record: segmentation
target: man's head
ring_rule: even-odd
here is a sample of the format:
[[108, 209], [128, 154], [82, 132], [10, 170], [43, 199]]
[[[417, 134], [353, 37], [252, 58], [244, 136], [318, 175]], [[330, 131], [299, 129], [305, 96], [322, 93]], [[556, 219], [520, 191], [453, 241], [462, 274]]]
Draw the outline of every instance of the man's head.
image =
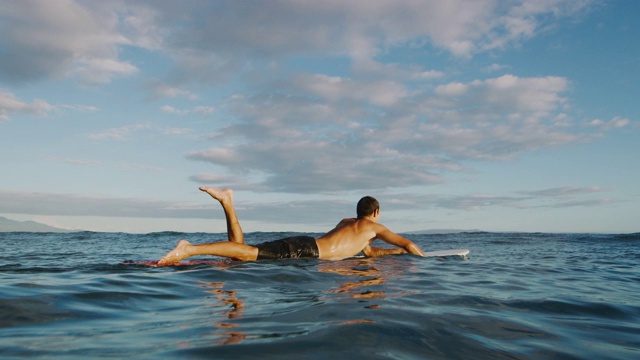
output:
[[357, 217], [362, 218], [373, 215], [377, 211], [379, 211], [379, 202], [375, 198], [368, 196], [364, 196], [357, 204]]

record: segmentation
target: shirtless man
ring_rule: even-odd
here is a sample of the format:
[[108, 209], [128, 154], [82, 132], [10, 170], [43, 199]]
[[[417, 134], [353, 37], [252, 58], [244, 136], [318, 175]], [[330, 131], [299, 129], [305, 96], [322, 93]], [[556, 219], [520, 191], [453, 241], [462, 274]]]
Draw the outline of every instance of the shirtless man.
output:
[[[245, 261], [251, 261], [265, 259], [300, 258], [316, 258], [332, 260], [338, 260], [351, 257], [361, 252], [370, 257], [392, 254], [410, 253], [424, 257], [422, 250], [410, 240], [392, 232], [384, 226], [377, 223], [380, 215], [379, 204], [377, 200], [371, 197], [364, 197], [357, 203], [357, 218], [344, 219], [332, 230], [317, 239], [307, 236], [297, 236], [263, 243], [252, 246], [244, 243], [244, 236], [233, 205], [233, 191], [229, 189], [218, 189], [210, 187], [200, 187], [200, 190], [205, 192], [220, 202], [224, 210], [227, 224], [228, 241], [210, 243], [194, 245], [185, 240], [180, 240], [176, 247], [162, 258], [157, 264], [166, 265], [176, 263], [183, 259], [198, 255], [210, 255], [230, 258]], [[376, 238], [398, 247], [391, 249], [380, 248], [369, 246]]]

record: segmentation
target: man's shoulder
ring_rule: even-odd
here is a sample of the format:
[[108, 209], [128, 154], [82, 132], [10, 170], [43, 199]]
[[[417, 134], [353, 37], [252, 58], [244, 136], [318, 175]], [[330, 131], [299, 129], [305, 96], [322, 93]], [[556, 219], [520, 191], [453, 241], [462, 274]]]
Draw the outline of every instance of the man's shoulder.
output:
[[351, 223], [355, 223], [357, 219], [355, 218], [344, 218], [339, 222], [338, 226], [341, 226], [346, 225]]

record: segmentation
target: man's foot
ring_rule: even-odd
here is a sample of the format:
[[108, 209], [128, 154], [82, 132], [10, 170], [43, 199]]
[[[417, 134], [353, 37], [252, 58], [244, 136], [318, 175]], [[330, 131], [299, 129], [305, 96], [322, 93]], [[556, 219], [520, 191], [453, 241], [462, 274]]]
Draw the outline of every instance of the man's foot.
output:
[[185, 258], [189, 256], [187, 253], [187, 246], [192, 245], [188, 241], [184, 240], [180, 240], [175, 248], [164, 256], [163, 258], [158, 261], [158, 265], [167, 265], [174, 264]]
[[208, 193], [212, 197], [217, 200], [222, 204], [233, 204], [233, 189], [221, 189], [210, 187], [201, 186], [203, 187], [198, 188], [202, 191]]

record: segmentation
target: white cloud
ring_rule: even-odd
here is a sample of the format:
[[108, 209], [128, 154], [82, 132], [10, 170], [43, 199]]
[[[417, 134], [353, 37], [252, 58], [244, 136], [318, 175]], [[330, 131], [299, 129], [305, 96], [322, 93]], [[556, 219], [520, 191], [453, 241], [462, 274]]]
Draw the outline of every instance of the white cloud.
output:
[[[50, 77], [75, 75], [85, 82], [97, 84], [111, 81], [116, 76], [133, 76], [144, 65], [122, 57], [123, 47], [162, 56], [157, 72], [167, 74], [161, 79], [151, 80], [145, 85], [152, 97], [195, 100], [199, 97], [190, 89], [224, 85], [231, 80], [250, 81], [241, 95], [227, 97], [221, 105], [180, 108], [168, 104], [160, 107], [161, 112], [178, 115], [208, 115], [222, 108], [232, 124], [212, 134], [213, 147], [188, 152], [187, 157], [226, 167], [230, 176], [251, 173], [254, 188], [293, 192], [385, 188], [441, 183], [448, 172], [465, 171], [470, 161], [493, 161], [513, 158], [523, 152], [571, 143], [586, 138], [571, 127], [571, 117], [565, 113], [569, 83], [564, 77], [521, 77], [509, 74], [494, 78], [443, 82], [451, 75], [423, 64], [385, 62], [385, 56], [409, 47], [425, 52], [447, 51], [455, 57], [467, 58], [481, 51], [500, 49], [536, 35], [541, 27], [581, 9], [567, 1], [536, 1], [526, 0], [503, 3], [488, 0], [427, 2], [374, 0], [305, 2], [276, 0], [248, 7], [241, 2], [114, 2], [69, 0], [55, 5], [45, 1], [10, 2], [4, 13], [0, 48], [15, 48], [15, 58], [0, 57], [0, 76], [15, 82]], [[289, 72], [287, 60], [315, 56], [346, 61], [346, 71], [334, 73]], [[185, 135], [190, 129], [160, 128], [145, 123], [108, 129], [87, 135], [92, 139], [130, 140], [134, 134], [146, 129], [169, 135]], [[0, 117], [19, 111], [0, 101]], [[608, 126], [625, 126], [623, 119]]]
[[37, 99], [30, 102], [26, 102], [18, 98], [11, 92], [4, 89], [0, 88], [0, 120], [9, 120], [11, 115], [20, 114], [29, 114], [39, 116], [47, 116], [52, 113], [57, 113], [61, 110], [70, 110], [84, 112], [95, 112], [99, 111], [98, 107], [86, 105], [71, 105], [67, 104], [57, 105], [53, 105], [45, 101]]
[[490, 72], [495, 72], [510, 68], [508, 65], [494, 63], [482, 69], [485, 72], [492, 73]]
[[606, 188], [596, 186], [590, 187], [566, 186], [555, 188], [536, 190], [520, 191], [513, 195], [475, 194], [446, 195], [436, 194], [397, 194], [385, 196], [385, 208], [396, 210], [424, 209], [426, 203], [433, 208], [439, 208], [455, 210], [476, 211], [492, 207], [504, 207], [516, 209], [543, 208], [558, 208], [582, 206], [587, 207], [594, 207], [608, 205], [617, 201], [608, 197], [597, 197], [600, 193], [607, 192]]
[[194, 130], [190, 128], [174, 128], [168, 127], [170, 128], [165, 128], [161, 129], [161, 132], [166, 135], [173, 136], [184, 136], [192, 134]]
[[97, 107], [89, 105], [74, 105], [64, 104], [66, 105], [61, 105], [58, 107], [62, 108], [79, 111], [84, 112], [96, 112], [100, 111]]
[[158, 96], [166, 98], [185, 98], [191, 100], [196, 100], [199, 98], [198, 95], [190, 91], [171, 86], [164, 84], [155, 84], [150, 86], [153, 93], [154, 93]]
[[597, 186], [587, 187], [569, 186], [565, 186], [567, 187], [562, 187], [531, 191], [520, 191], [521, 194], [529, 195], [539, 197], [561, 197], [578, 196], [588, 194], [596, 193], [606, 191], [607, 189]]
[[87, 135], [88, 138], [94, 140], [103, 140], [108, 139], [112, 140], [127, 141], [132, 139], [131, 136], [135, 133], [142, 130], [149, 129], [152, 127], [150, 124], [147, 123], [143, 124], [139, 124], [129, 125], [113, 128], [107, 129], [102, 131], [96, 132], [91, 133]]
[[[162, 201], [139, 198], [126, 198], [49, 193], [0, 191], [0, 213], [11, 214], [25, 214], [45, 216], [92, 216], [113, 217], [193, 219], [224, 219], [224, 214], [217, 204], [204, 200], [200, 202]], [[617, 202], [616, 199], [605, 197], [584, 197], [605, 191], [598, 187], [580, 187], [568, 186], [563, 188], [518, 192], [524, 195], [465, 194], [456, 195], [401, 193], [380, 192], [376, 197], [383, 203], [384, 212], [388, 214], [396, 210], [404, 211], [424, 208], [477, 211], [493, 207], [500, 207], [512, 209], [586, 207], [598, 207]], [[342, 197], [336, 197], [332, 199], [320, 200], [306, 200], [270, 202], [265, 203], [236, 199], [236, 207], [241, 210], [241, 221], [262, 221], [278, 224], [293, 224], [304, 221], [305, 224], [324, 224], [331, 219], [347, 216], [355, 210], [353, 200]], [[238, 178], [223, 176], [201, 174], [194, 176], [193, 180], [203, 184], [208, 182], [242, 184]], [[327, 215], [320, 217], [307, 215], [321, 213]]]
[[376, 106], [389, 107], [397, 104], [402, 98], [407, 96], [410, 92], [403, 84], [398, 82], [389, 80], [375, 81], [356, 81], [346, 78], [333, 77], [319, 74], [315, 75], [300, 75], [297, 80], [296, 85], [300, 89], [322, 97], [331, 102], [344, 102], [355, 101]]
[[[141, 218], [178, 219], [224, 219], [224, 213], [212, 200], [203, 198], [202, 202], [159, 201], [141, 198], [128, 198], [89, 196], [66, 194], [27, 192], [13, 192], [0, 190], [0, 213], [9, 214], [24, 214], [44, 216], [84, 216]], [[294, 224], [304, 221], [305, 225], [324, 223], [329, 219], [334, 219], [345, 215], [345, 211], [353, 211], [354, 207], [352, 203], [348, 203], [339, 199], [328, 201], [289, 201], [265, 203], [246, 202], [241, 199], [236, 199], [235, 204], [237, 208], [242, 210], [241, 221], [249, 221], [254, 220], [275, 223]], [[327, 214], [326, 218], [307, 215], [316, 212]]]
[[197, 106], [191, 110], [192, 112], [197, 113], [202, 115], [206, 115], [211, 114], [215, 112], [215, 107], [209, 106]]
[[30, 104], [19, 99], [12, 93], [1, 88], [0, 89], [0, 120], [9, 120], [9, 116], [13, 114], [33, 114], [39, 116], [44, 116], [56, 108], [43, 100], [33, 100]]
[[446, 75], [441, 71], [433, 70], [424, 70], [421, 66], [415, 65], [382, 63], [369, 59], [360, 59], [354, 62], [353, 67], [354, 73], [360, 78], [371, 78], [377, 80], [386, 79], [384, 80], [405, 81], [426, 81], [440, 79]]
[[191, 109], [178, 109], [168, 105], [165, 105], [160, 108], [162, 112], [184, 116], [193, 113], [203, 115], [207, 115], [211, 114], [215, 112], [215, 107], [209, 106], [197, 106]]
[[136, 217], [205, 218], [210, 217], [203, 206], [194, 203], [189, 206], [179, 203], [143, 199], [127, 198], [95, 197], [67, 194], [38, 193], [30, 192], [18, 192], [0, 191], [0, 213], [32, 214], [37, 215], [81, 216]]
[[604, 131], [609, 130], [625, 127], [631, 124], [631, 120], [627, 118], [618, 117], [614, 117], [614, 118], [608, 121], [604, 121], [600, 119], [595, 119], [586, 124], [591, 127], [595, 127], [599, 129]]
[[552, 76], [535, 78], [522, 78], [509, 74], [494, 79], [480, 80], [473, 81], [470, 85], [474, 88], [478, 89], [478, 101], [485, 102], [492, 106], [505, 111], [523, 111], [537, 113], [545, 115], [552, 110], [556, 109], [567, 100], [559, 95], [567, 90], [568, 82], [565, 78]]
[[564, 120], [565, 127], [557, 126], [558, 121], [566, 117], [562, 111], [566, 100], [562, 95], [568, 88], [568, 80], [558, 77], [525, 78], [509, 75], [464, 83], [454, 82], [430, 89], [410, 90], [402, 83], [334, 77], [320, 74], [299, 74], [287, 82], [281, 78], [277, 83], [263, 83], [254, 96], [237, 96], [229, 99], [226, 106], [239, 123], [217, 130], [210, 138], [216, 143], [212, 148], [190, 152], [186, 157], [226, 167], [231, 174], [260, 174], [253, 185], [258, 189], [295, 192], [322, 191], [330, 192], [348, 189], [377, 189], [434, 184], [444, 181], [446, 173], [468, 170], [462, 163], [470, 160], [495, 161], [513, 158], [524, 152], [562, 145], [586, 139], [587, 135], [578, 133]]
[[162, 112], [174, 114], [179, 115], [184, 115], [188, 114], [188, 111], [186, 110], [180, 110], [168, 105], [165, 105], [160, 108], [160, 109]]
[[[3, 3], [0, 26], [0, 48], [11, 49], [11, 56], [0, 56], [0, 77], [13, 82], [20, 82], [49, 77], [76, 75], [85, 83], [99, 84], [109, 82], [116, 76], [132, 76], [142, 65], [122, 59], [121, 53], [124, 46], [139, 48], [168, 55], [174, 66], [173, 72], [164, 80], [176, 85], [191, 82], [210, 84], [228, 78], [241, 69], [297, 55], [348, 56], [359, 67], [370, 67], [376, 57], [397, 46], [432, 46], [449, 51], [456, 56], [469, 57], [477, 52], [506, 47], [536, 35], [539, 30], [556, 19], [571, 15], [587, 7], [590, 2], [521, 0], [504, 4], [490, 0], [453, 0], [437, 2], [380, 0], [304, 2], [281, 0], [248, 7], [241, 2], [192, 2], [176, 4], [171, 2], [73, 1], [52, 2], [44, 0], [12, 1]], [[169, 97], [194, 95], [173, 85], [156, 90]], [[413, 76], [425, 78], [440, 77], [440, 71], [415, 69]], [[398, 75], [392, 64], [379, 65]]]
[[87, 160], [72, 158], [61, 158], [53, 156], [49, 156], [45, 157], [50, 161], [55, 162], [62, 162], [73, 165], [82, 166], [97, 166], [101, 164], [101, 162], [93, 160]]
[[20, 82], [34, 80], [44, 77], [59, 77], [75, 74], [79, 76], [81, 81], [88, 83], [102, 83], [110, 81], [114, 75], [130, 75], [136, 72], [136, 66], [119, 59], [119, 47], [132, 44], [118, 29], [118, 15], [114, 7], [102, 6], [101, 2], [78, 3], [74, 1], [51, 2], [44, 0], [29, 1], [3, 2], [2, 19], [0, 23], [0, 48], [11, 49], [11, 56], [0, 56], [0, 77], [12, 82]]
[[114, 60], [116, 59], [95, 58], [76, 61], [78, 62], [74, 72], [80, 76], [82, 82], [91, 85], [101, 84], [110, 82], [114, 75], [121, 75], [125, 76], [132, 75], [138, 72], [138, 68], [130, 63]]
[[454, 97], [464, 95], [469, 89], [469, 85], [464, 84], [459, 82], [453, 82], [445, 85], [441, 85], [435, 88], [434, 94], [447, 97]]

